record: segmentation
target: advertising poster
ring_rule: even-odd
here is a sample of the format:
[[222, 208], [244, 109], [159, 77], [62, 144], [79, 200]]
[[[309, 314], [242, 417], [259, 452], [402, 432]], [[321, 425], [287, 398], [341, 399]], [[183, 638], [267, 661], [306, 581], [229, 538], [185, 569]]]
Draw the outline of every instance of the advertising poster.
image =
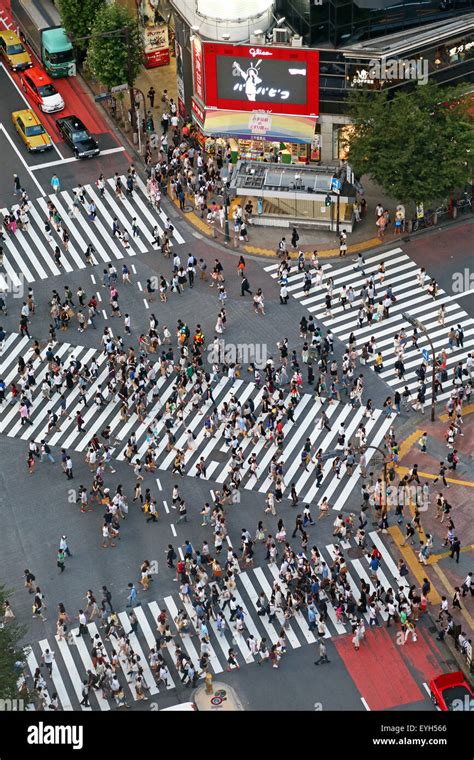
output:
[[197, 37], [195, 37], [192, 42], [193, 75], [193, 89], [194, 95], [204, 102], [204, 86], [203, 63], [203, 52], [201, 40]]
[[177, 83], [177, 94], [179, 115], [185, 119], [186, 113], [184, 87], [183, 60], [183, 54], [182, 47], [179, 42], [175, 40], [176, 71]]
[[272, 113], [311, 116], [319, 115], [319, 52], [305, 48], [262, 47], [205, 42], [203, 46], [205, 85], [205, 105], [210, 108], [253, 111], [267, 111]]
[[169, 64], [170, 58], [168, 27], [165, 25], [154, 25], [152, 26], [145, 26], [142, 31], [143, 37], [145, 57], [145, 68], [151, 68]]

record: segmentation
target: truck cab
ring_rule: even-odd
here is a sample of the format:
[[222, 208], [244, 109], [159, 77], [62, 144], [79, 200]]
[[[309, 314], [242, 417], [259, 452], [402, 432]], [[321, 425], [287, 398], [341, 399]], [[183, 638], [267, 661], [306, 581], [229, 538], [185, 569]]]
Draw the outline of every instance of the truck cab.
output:
[[59, 77], [75, 75], [76, 71], [73, 47], [66, 35], [64, 28], [60, 27], [53, 28], [42, 30], [41, 41], [41, 54], [42, 60], [47, 71], [51, 77]]
[[53, 78], [59, 77], [72, 76], [76, 75], [76, 66], [73, 45], [67, 36], [58, 11], [50, 0], [41, 0], [41, 2], [32, 2], [32, 0], [10, 0], [12, 18], [19, 31], [21, 41], [30, 46], [43, 65], [48, 75]]

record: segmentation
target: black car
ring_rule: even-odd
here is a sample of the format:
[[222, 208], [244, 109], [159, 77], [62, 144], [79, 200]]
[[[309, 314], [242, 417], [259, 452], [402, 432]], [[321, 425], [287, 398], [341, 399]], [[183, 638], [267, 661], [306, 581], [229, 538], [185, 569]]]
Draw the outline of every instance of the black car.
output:
[[93, 139], [90, 133], [80, 119], [73, 115], [57, 118], [56, 123], [59, 133], [70, 146], [77, 158], [90, 158], [99, 154], [100, 150], [97, 141]]

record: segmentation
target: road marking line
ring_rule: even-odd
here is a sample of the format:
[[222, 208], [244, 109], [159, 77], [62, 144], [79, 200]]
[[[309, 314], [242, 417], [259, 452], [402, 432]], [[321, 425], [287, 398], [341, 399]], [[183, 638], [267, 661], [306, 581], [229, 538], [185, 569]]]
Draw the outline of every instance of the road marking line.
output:
[[168, 515], [170, 511], [166, 501], [164, 499], [163, 504], [166, 512]]
[[41, 185], [34, 175], [32, 174], [31, 169], [26, 162], [24, 158], [14, 143], [12, 138], [8, 133], [3, 124], [0, 124], [0, 131], [2, 131], [11, 146], [18, 156], [21, 162], [32, 178], [39, 190], [42, 196], [45, 196], [46, 194]]
[[[435, 572], [438, 576], [440, 580], [450, 594], [452, 597], [455, 592], [453, 587], [449, 582], [446, 576], [439, 566], [436, 564], [432, 566]], [[471, 628], [474, 628], [474, 620], [464, 607], [459, 611]]]
[[[423, 580], [427, 575], [426, 567], [420, 563], [413, 549], [407, 546], [403, 547], [400, 545], [404, 539], [402, 532], [398, 526], [391, 526], [388, 530], [398, 549], [409, 568], [417, 580], [421, 587], [423, 584]], [[430, 602], [433, 604], [438, 604], [441, 602], [441, 598], [436, 589], [432, 585], [432, 589], [430, 593]]]
[[368, 705], [367, 701], [362, 697], [361, 696], [361, 700], [364, 706], [367, 711], [371, 711], [370, 707]]
[[[429, 557], [428, 562], [430, 564], [434, 564], [442, 559], [446, 558], [450, 556], [450, 551], [445, 551], [447, 552], [442, 552], [437, 554], [433, 554]], [[474, 544], [470, 544], [460, 549], [460, 553], [470, 551], [474, 549]]]
[[161, 483], [159, 478], [157, 478], [157, 485], [159, 490], [161, 491], [163, 490], [162, 487]]
[[104, 319], [106, 320], [108, 319], [107, 314], [104, 308], [102, 311]]
[[431, 698], [431, 692], [426, 682], [423, 682], [422, 685], [423, 687], [426, 691]]
[[94, 285], [96, 284], [96, 282], [95, 278], [93, 274], [89, 275], [91, 276], [91, 280]]
[[[474, 482], [461, 480], [449, 477], [446, 477], [446, 482], [450, 483], [474, 487]], [[439, 477], [437, 474], [433, 474], [419, 471], [418, 474], [421, 477], [433, 480]], [[404, 474], [409, 472], [411, 468], [403, 467], [396, 468], [400, 474]]]
[[174, 537], [178, 536], [177, 535], [177, 534], [174, 524], [171, 524], [170, 526]]
[[[54, 161], [46, 163], [39, 165], [35, 165], [34, 167], [30, 167], [32, 171], [36, 171], [45, 168], [49, 168], [60, 165], [65, 163], [76, 162], [83, 160], [75, 157], [64, 157], [58, 161]], [[123, 146], [120, 147], [101, 151], [99, 155], [106, 155], [126, 150]], [[61, 154], [54, 143], [53, 144], [57, 151], [61, 157]]]
[[180, 557], [181, 561], [184, 561], [184, 555], [181, 547], [178, 548], [178, 553]]

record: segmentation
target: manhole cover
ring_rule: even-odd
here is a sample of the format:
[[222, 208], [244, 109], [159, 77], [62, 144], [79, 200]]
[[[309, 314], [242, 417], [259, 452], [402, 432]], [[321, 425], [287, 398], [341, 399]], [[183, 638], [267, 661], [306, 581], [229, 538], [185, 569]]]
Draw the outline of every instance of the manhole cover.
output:
[[361, 548], [357, 547], [351, 547], [346, 552], [348, 557], [353, 558], [360, 558], [364, 556], [364, 552]]

